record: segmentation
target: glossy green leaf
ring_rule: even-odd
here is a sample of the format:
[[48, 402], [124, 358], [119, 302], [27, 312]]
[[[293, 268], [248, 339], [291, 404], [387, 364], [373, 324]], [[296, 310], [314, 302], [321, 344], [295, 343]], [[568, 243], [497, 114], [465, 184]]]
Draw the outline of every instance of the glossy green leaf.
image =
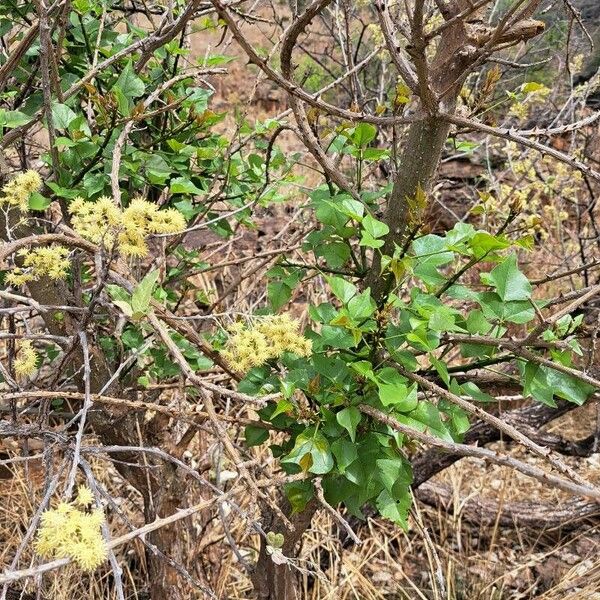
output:
[[516, 254], [512, 254], [496, 267], [488, 274], [482, 274], [481, 278], [484, 283], [495, 286], [497, 292], [502, 301], [506, 302], [515, 301], [526, 301], [530, 299], [531, 295], [532, 287], [529, 281], [518, 268]]
[[356, 437], [356, 429], [361, 420], [362, 415], [357, 407], [351, 406], [338, 412], [336, 416], [337, 422], [348, 431], [348, 432], [353, 443]]
[[352, 140], [355, 145], [360, 148], [366, 148], [370, 142], [374, 140], [377, 134], [377, 130], [375, 126], [371, 124], [362, 122], [356, 126], [352, 135]]
[[327, 278], [329, 284], [333, 293], [343, 304], [347, 304], [349, 300], [357, 294], [357, 289], [355, 285], [341, 277], [336, 276], [332, 276]]
[[136, 287], [131, 298], [131, 305], [134, 312], [144, 315], [148, 313], [153, 290], [159, 276], [159, 271], [156, 269], [147, 274]]
[[358, 455], [357, 446], [352, 442], [345, 438], [339, 438], [330, 445], [340, 473], [344, 473], [348, 466], [349, 466], [357, 459]]

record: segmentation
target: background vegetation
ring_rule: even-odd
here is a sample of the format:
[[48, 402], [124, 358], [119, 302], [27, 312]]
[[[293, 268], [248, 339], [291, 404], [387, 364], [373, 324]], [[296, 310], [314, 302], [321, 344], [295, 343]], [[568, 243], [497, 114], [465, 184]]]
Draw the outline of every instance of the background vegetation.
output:
[[107, 3], [101, 0], [0, 1], [0, 171], [0, 485], [0, 598], [543, 598], [596, 598], [599, 590], [597, 357], [598, 233], [596, 214], [598, 187], [598, 9], [588, 2], [410, 0], [404, 3], [326, 0], [255, 3], [230, 0]]

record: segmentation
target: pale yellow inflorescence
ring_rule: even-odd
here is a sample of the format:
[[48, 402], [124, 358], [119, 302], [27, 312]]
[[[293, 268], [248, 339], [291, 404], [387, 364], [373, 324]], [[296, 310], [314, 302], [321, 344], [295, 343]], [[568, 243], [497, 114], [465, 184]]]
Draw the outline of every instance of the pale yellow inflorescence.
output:
[[544, 240], [548, 238], [553, 230], [559, 231], [569, 217], [569, 213], [564, 209], [568, 204], [576, 206], [583, 183], [583, 175], [578, 171], [573, 171], [570, 167], [547, 156], [540, 158], [523, 155], [516, 144], [508, 143], [504, 147], [518, 185], [511, 180], [497, 184], [497, 196], [485, 192], [480, 194], [488, 219], [495, 221], [506, 219], [511, 208], [519, 213], [513, 224], [530, 233], [534, 233]]
[[107, 557], [107, 548], [102, 536], [101, 527], [105, 520], [104, 512], [98, 508], [89, 510], [94, 498], [90, 489], [85, 486], [80, 486], [76, 500], [70, 503], [60, 502], [56, 508], [45, 511], [42, 515], [40, 527], [38, 531], [35, 543], [35, 549], [41, 555], [47, 558], [72, 558], [83, 570], [91, 571], [97, 568]]
[[301, 334], [299, 321], [288, 315], [284, 314], [257, 318], [254, 324], [248, 325], [240, 322], [233, 325], [229, 328], [231, 334], [224, 349], [221, 354], [233, 370], [240, 372], [245, 372], [254, 367], [260, 366], [271, 359], [277, 358], [285, 352], [291, 352], [300, 356], [309, 356], [312, 350], [312, 342]]
[[77, 198], [70, 204], [69, 211], [72, 216], [72, 226], [79, 235], [95, 243], [103, 243], [107, 246], [112, 245], [116, 239], [121, 254], [134, 257], [143, 257], [147, 255], [149, 250], [146, 241], [147, 236], [154, 234], [177, 233], [183, 231], [186, 226], [185, 217], [177, 210], [172, 208], [161, 210], [154, 204], [140, 198], [133, 199], [127, 208], [123, 210], [115, 205], [109, 197], [103, 197], [94, 202], [86, 202], [81, 198]]
[[38, 354], [33, 347], [31, 340], [19, 340], [18, 347], [14, 364], [14, 369], [15, 373], [18, 378], [28, 377], [35, 372], [38, 358]]
[[[551, 91], [547, 86], [540, 84], [527, 84], [527, 83], [522, 86], [524, 89], [524, 97], [514, 101], [509, 110], [509, 114], [520, 119], [524, 119], [529, 116], [532, 108], [537, 105], [538, 106], [544, 102]], [[530, 90], [527, 86], [531, 86]]]
[[40, 176], [36, 171], [28, 170], [16, 176], [1, 189], [5, 197], [0, 197], [0, 205], [7, 204], [10, 206], [18, 207], [21, 212], [27, 212], [29, 209], [29, 199], [32, 193], [39, 191], [42, 186], [42, 180]]
[[7, 274], [5, 279], [6, 283], [10, 285], [19, 286], [31, 281], [35, 281], [44, 276], [46, 276], [53, 280], [57, 280], [66, 278], [70, 264], [68, 258], [69, 250], [63, 246], [59, 245], [49, 245], [51, 246], [29, 249], [22, 249], [16, 254], [22, 257], [22, 266], [13, 268], [11, 272]]

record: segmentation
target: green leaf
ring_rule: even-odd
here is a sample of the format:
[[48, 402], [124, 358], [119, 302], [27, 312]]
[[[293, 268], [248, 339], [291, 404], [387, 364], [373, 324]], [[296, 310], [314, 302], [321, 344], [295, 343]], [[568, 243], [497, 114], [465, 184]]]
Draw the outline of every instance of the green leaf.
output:
[[384, 236], [389, 233], [389, 229], [388, 225], [376, 219], [369, 214], [363, 218], [362, 222], [362, 226], [372, 237], [376, 239]]
[[435, 308], [429, 319], [428, 325], [433, 331], [444, 332], [456, 330], [456, 325], [455, 321], [456, 317], [456, 311], [446, 306], [442, 306]]
[[362, 158], [365, 160], [377, 160], [377, 161], [390, 158], [391, 154], [389, 150], [382, 148], [367, 148], [362, 151]]
[[275, 281], [267, 283], [267, 295], [273, 312], [276, 312], [290, 300], [292, 293], [292, 288], [285, 283], [280, 281]]
[[220, 66], [228, 63], [232, 61], [236, 60], [237, 56], [219, 55], [211, 55], [209, 58], [201, 57], [197, 59], [198, 65], [204, 67], [209, 67]]
[[4, 126], [8, 128], [13, 128], [21, 126], [26, 124], [30, 122], [32, 118], [28, 115], [20, 111], [7, 111], [0, 108], [0, 126]]
[[347, 430], [353, 443], [355, 441], [356, 433], [356, 429], [361, 419], [362, 415], [358, 408], [352, 406], [343, 409], [337, 413], [336, 418], [338, 423]]
[[41, 211], [45, 210], [51, 203], [51, 200], [37, 192], [33, 192], [29, 199], [29, 210]]
[[164, 184], [172, 172], [172, 169], [164, 158], [158, 154], [154, 154], [149, 157], [144, 166], [149, 182], [158, 185]]
[[322, 354], [318, 355], [313, 355], [312, 360], [316, 372], [333, 382], [341, 385], [351, 378], [351, 373], [345, 362], [341, 359], [335, 356], [329, 356]]
[[430, 234], [418, 239], [413, 242], [412, 247], [416, 258], [413, 270], [415, 275], [428, 285], [439, 285], [446, 282], [446, 277], [439, 273], [438, 267], [442, 266], [451, 262], [454, 258], [454, 252], [447, 251], [448, 245], [447, 240], [434, 234]]
[[294, 405], [289, 399], [283, 399], [278, 401], [275, 411], [271, 414], [270, 418], [271, 420], [281, 414], [286, 414], [294, 409]]
[[114, 85], [114, 88], [118, 88], [127, 99], [131, 99], [139, 97], [143, 95], [145, 90], [145, 86], [142, 80], [134, 71], [133, 66], [131, 61], [129, 61], [119, 76]]
[[265, 442], [269, 438], [269, 434], [268, 430], [262, 427], [252, 426], [254, 425], [248, 425], [245, 429], [244, 435], [245, 435], [246, 444], [250, 447], [259, 445]]
[[382, 491], [377, 498], [376, 505], [381, 516], [392, 521], [404, 529], [408, 528], [408, 512], [412, 503], [410, 494], [407, 488], [405, 493], [401, 499], [397, 500], [386, 490]]
[[337, 313], [336, 309], [328, 302], [324, 302], [317, 306], [311, 305], [309, 308], [309, 314], [311, 319], [317, 322], [322, 323], [329, 323], [336, 317]]
[[469, 243], [476, 258], [481, 258], [492, 251], [504, 249], [510, 246], [510, 242], [503, 238], [492, 235], [486, 232], [481, 231], [476, 233], [471, 239]]
[[447, 366], [444, 362], [438, 359], [432, 354], [430, 354], [429, 359], [431, 363], [434, 367], [438, 373], [438, 374], [446, 386], [449, 386], [450, 378]]
[[326, 225], [330, 225], [337, 231], [341, 230], [348, 221], [348, 216], [340, 211], [340, 205], [343, 199], [351, 198], [346, 194], [339, 194], [331, 197], [329, 189], [320, 187], [313, 191], [310, 195], [312, 204], [315, 208], [315, 215], [318, 221]]
[[487, 335], [493, 327], [493, 326], [484, 316], [481, 310], [476, 309], [469, 312], [466, 321], [467, 331], [471, 334]]
[[345, 438], [339, 438], [332, 443], [331, 448], [334, 456], [336, 460], [339, 471], [343, 474], [348, 466], [350, 466], [358, 457], [357, 446]]
[[333, 456], [328, 441], [322, 433], [314, 431], [314, 428], [310, 428], [298, 435], [293, 449], [282, 461], [282, 463], [293, 463], [299, 465], [303, 471], [307, 471], [319, 475], [328, 473], [334, 466]]
[[529, 362], [522, 368], [523, 392], [525, 396], [530, 395], [540, 402], [552, 406], [556, 406], [552, 397], [556, 396], [581, 406], [596, 388], [569, 375], [548, 367]]
[[60, 150], [62, 150], [65, 148], [70, 148], [75, 147], [79, 144], [69, 138], [62, 136], [60, 136], [55, 139], [55, 143], [56, 147]]
[[394, 410], [400, 412], [410, 412], [418, 405], [416, 386], [411, 386], [410, 390], [405, 384], [379, 384], [378, 387], [380, 400], [384, 406], [393, 406]]
[[500, 321], [507, 321], [518, 324], [524, 324], [535, 318], [535, 310], [530, 301], [512, 301], [508, 302], [504, 301], [494, 292], [479, 293], [477, 299], [482, 308], [484, 317], [488, 319], [497, 319]]
[[177, 177], [172, 180], [170, 184], [170, 193], [175, 194], [203, 194], [204, 192], [195, 185], [193, 183], [189, 178], [185, 177]]
[[410, 426], [419, 428], [421, 430], [428, 430], [433, 434], [442, 439], [452, 442], [453, 438], [442, 420], [439, 409], [433, 404], [427, 401], [421, 401], [415, 410], [411, 411], [408, 415], [397, 415], [398, 420], [405, 423]]
[[137, 286], [134, 291], [131, 298], [131, 305], [134, 313], [143, 315], [147, 314], [149, 308], [153, 290], [159, 276], [159, 270], [153, 270], [147, 274]]
[[343, 197], [340, 202], [338, 202], [336, 206], [338, 210], [349, 217], [358, 221], [362, 220], [364, 213], [365, 208], [363, 203], [351, 197]]
[[356, 126], [352, 135], [352, 140], [354, 144], [360, 148], [364, 148], [375, 138], [377, 134], [377, 130], [375, 126], [371, 124], [363, 122]]
[[326, 325], [324, 325], [321, 330], [321, 339], [323, 344], [328, 345], [334, 348], [343, 349], [348, 349], [354, 347], [357, 343], [357, 341], [351, 332], [341, 327]]
[[335, 241], [333, 242], [319, 245], [314, 248], [315, 257], [321, 257], [325, 258], [327, 265], [333, 269], [341, 269], [351, 256], [350, 246], [345, 242]]
[[[484, 403], [495, 403], [496, 399], [492, 396], [480, 390], [480, 388], [473, 382], [468, 381], [461, 384], [460, 387], [465, 393], [473, 398], [478, 401]], [[461, 395], [459, 391], [457, 395]]]
[[128, 317], [132, 317], [134, 313], [131, 306], [128, 302], [119, 300], [113, 300], [113, 304], [115, 304], [122, 311], [124, 315]]
[[327, 279], [333, 293], [343, 304], [347, 304], [350, 299], [356, 295], [358, 291], [355, 285], [343, 278], [337, 276], [327, 277]]
[[351, 318], [358, 322], [365, 320], [372, 316], [376, 309], [376, 305], [370, 294], [370, 288], [360, 294], [351, 298], [347, 304], [348, 312]]
[[393, 490], [397, 483], [410, 484], [412, 479], [410, 472], [407, 472], [406, 466], [401, 459], [377, 459], [376, 463], [378, 470], [378, 475], [385, 488], [392, 494]]
[[371, 234], [366, 231], [362, 231], [361, 238], [359, 244], [361, 246], [377, 249], [375, 248], [380, 248], [386, 243], [381, 239], [377, 239], [373, 238]]
[[349, 366], [361, 376], [375, 383], [377, 382], [376, 378], [372, 369], [371, 363], [367, 361], [358, 361], [352, 362]]
[[132, 299], [130, 295], [123, 287], [113, 284], [107, 284], [106, 289], [109, 294], [113, 300], [119, 300], [128, 302]]
[[289, 483], [284, 486], [284, 491], [292, 508], [292, 514], [302, 512], [315, 493], [311, 481], [298, 481]]
[[484, 283], [494, 285], [499, 296], [504, 302], [515, 301], [525, 301], [530, 299], [531, 295], [532, 287], [527, 278], [519, 270], [517, 264], [517, 258], [516, 254], [512, 254], [496, 267], [488, 274], [482, 273], [481, 278]]
[[131, 297], [127, 291], [118, 285], [111, 284], [107, 284], [106, 289], [114, 304], [128, 317], [133, 317], [133, 311], [131, 305]]
[[75, 112], [71, 108], [65, 104], [56, 103], [52, 105], [52, 118], [53, 124], [55, 128], [64, 130], [68, 129], [70, 124], [77, 116]]

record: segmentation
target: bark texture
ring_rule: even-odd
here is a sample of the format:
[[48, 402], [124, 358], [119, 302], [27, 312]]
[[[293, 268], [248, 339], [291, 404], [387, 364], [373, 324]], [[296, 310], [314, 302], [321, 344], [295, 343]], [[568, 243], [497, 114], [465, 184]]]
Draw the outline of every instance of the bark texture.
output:
[[[261, 546], [259, 558], [252, 578], [256, 596], [260, 600], [301, 600], [298, 582], [298, 574], [294, 567], [286, 564], [280, 565], [275, 564], [267, 550], [265, 540], [261, 540]], [[295, 530], [291, 533], [270, 508], [264, 507], [262, 514], [262, 526], [266, 532], [283, 533], [285, 540], [281, 552], [287, 557], [293, 559], [297, 557], [297, 547], [304, 533], [310, 525], [313, 516], [317, 508], [317, 501], [311, 501], [301, 513], [292, 515], [289, 503], [282, 496], [281, 507], [294, 526]]]
[[[402, 244], [412, 219], [417, 224], [421, 215], [417, 214], [418, 208], [415, 203], [418, 190], [428, 194], [433, 183], [450, 127], [448, 123], [438, 117], [427, 117], [410, 126], [403, 144], [404, 149], [386, 210], [385, 220], [390, 230], [381, 253], [389, 256], [393, 255], [395, 246]], [[365, 286], [371, 288], [372, 295], [378, 302], [386, 295], [392, 284], [392, 277], [380, 275], [381, 264], [380, 255], [376, 254], [373, 265], [365, 281]]]

